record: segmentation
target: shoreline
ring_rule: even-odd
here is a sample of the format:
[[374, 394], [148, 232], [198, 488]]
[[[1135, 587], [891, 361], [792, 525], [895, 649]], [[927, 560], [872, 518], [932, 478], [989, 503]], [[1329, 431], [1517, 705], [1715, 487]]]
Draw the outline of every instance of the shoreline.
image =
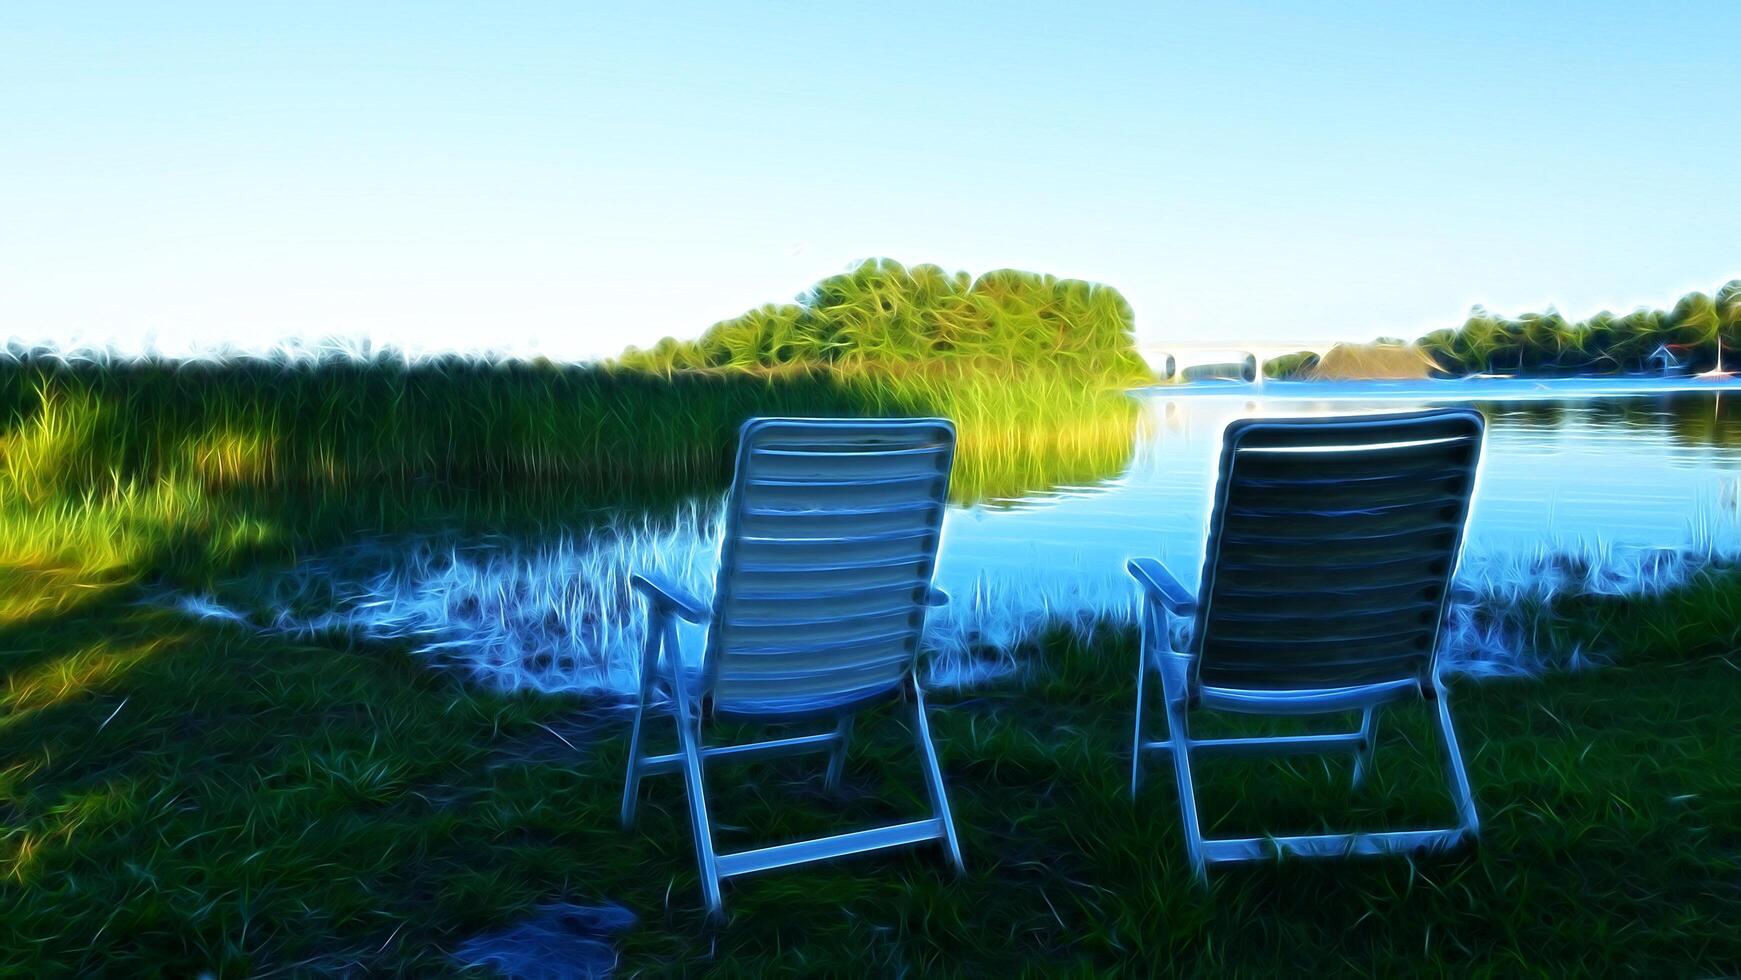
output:
[[1410, 399], [1428, 401], [1512, 401], [1639, 397], [1676, 394], [1716, 394], [1741, 390], [1741, 377], [1701, 378], [1696, 376], [1659, 378], [1621, 377], [1584, 377], [1578, 378], [1469, 376], [1465, 378], [1341, 380], [1265, 380], [1251, 383], [1230, 381], [1199, 381], [1176, 384], [1156, 384], [1130, 388], [1127, 392], [1138, 397], [1187, 398], [1220, 398], [1317, 401], [1337, 399], [1356, 400]]

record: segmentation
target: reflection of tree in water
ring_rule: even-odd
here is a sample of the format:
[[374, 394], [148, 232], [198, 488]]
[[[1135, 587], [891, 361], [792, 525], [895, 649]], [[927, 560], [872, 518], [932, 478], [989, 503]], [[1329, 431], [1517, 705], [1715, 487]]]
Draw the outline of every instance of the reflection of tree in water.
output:
[[1726, 398], [1720, 394], [1710, 397], [1691, 396], [1672, 400], [1668, 414], [1670, 430], [1677, 439], [1689, 445], [1728, 448], [1741, 447], [1741, 397], [1733, 396]]
[[1567, 422], [1567, 407], [1562, 403], [1542, 401], [1529, 401], [1516, 403], [1476, 403], [1476, 407], [1486, 416], [1490, 424], [1513, 425], [1530, 429], [1557, 430]]
[[1493, 425], [1551, 432], [1576, 424], [1595, 429], [1621, 430], [1660, 435], [1689, 448], [1741, 449], [1741, 391], [1730, 395], [1711, 393], [1678, 393], [1645, 397], [1614, 398], [1567, 402], [1537, 401], [1510, 403], [1476, 403]]
[[1689, 393], [1669, 395], [1650, 399], [1626, 399], [1593, 403], [1591, 419], [1593, 423], [1659, 432], [1681, 445], [1694, 448], [1741, 448], [1741, 398]]
[[1030, 495], [1103, 484], [1122, 475], [1132, 462], [1143, 413], [1137, 400], [1117, 393], [1054, 404], [1026, 418], [976, 417], [956, 420], [961, 435], [953, 474], [951, 498], [959, 504], [989, 504]]

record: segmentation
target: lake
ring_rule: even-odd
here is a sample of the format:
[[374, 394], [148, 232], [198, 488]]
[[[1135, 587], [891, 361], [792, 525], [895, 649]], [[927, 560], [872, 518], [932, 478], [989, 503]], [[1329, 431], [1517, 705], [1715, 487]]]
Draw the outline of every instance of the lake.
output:
[[945, 588], [971, 589], [980, 578], [1079, 582], [1084, 589], [1123, 575], [1123, 559], [1135, 555], [1160, 556], [1187, 585], [1199, 577], [1211, 495], [1224, 428], [1235, 419], [1258, 416], [1312, 416], [1406, 411], [1441, 405], [1474, 405], [1488, 420], [1486, 443], [1466, 547], [1469, 559], [1567, 549], [1725, 548], [1738, 543], [1741, 472], [1741, 381], [1677, 379], [1584, 379], [1573, 381], [1474, 379], [1460, 381], [1213, 383], [1160, 387], [1134, 394], [1143, 404], [1132, 461], [1125, 471], [1095, 486], [1060, 489], [949, 513], [939, 574]]
[[[1016, 668], [1022, 641], [1051, 623], [1133, 618], [1137, 591], [1122, 569], [1128, 556], [1158, 555], [1189, 585], [1197, 582], [1222, 431], [1234, 418], [1404, 411], [1435, 405], [1475, 405], [1488, 419], [1486, 446], [1443, 656], [1464, 670], [1531, 671], [1527, 611], [1556, 591], [1646, 592], [1676, 582], [1706, 559], [1741, 551], [1741, 382], [1699, 379], [1473, 379], [1460, 381], [1201, 383], [1137, 391], [1129, 456], [1093, 485], [1037, 488], [1019, 496], [950, 508], [936, 580], [955, 599], [931, 617], [934, 679], [958, 683]], [[253, 620], [287, 631], [344, 630], [367, 636], [413, 638], [421, 651], [503, 686], [556, 690], [631, 690], [645, 615], [627, 586], [631, 572], [655, 569], [705, 596], [710, 594], [719, 530], [719, 499], [710, 497], [670, 512], [621, 515], [602, 526], [534, 541], [429, 539], [363, 543], [340, 554], [311, 558], [272, 585], [265, 610], [253, 609]], [[195, 614], [242, 616], [205, 596], [177, 600]], [[700, 636], [692, 630], [685, 643], [690, 657], [699, 657]], [[311, 594], [325, 610], [309, 613]]]

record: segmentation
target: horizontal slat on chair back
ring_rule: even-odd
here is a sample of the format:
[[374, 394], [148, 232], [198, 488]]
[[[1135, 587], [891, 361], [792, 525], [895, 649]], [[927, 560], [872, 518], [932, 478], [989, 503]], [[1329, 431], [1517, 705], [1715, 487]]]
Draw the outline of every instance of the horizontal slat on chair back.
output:
[[716, 710], [729, 713], [800, 713], [863, 700], [898, 687], [910, 675], [926, 611], [925, 598], [932, 580], [954, 447], [954, 430], [946, 420], [760, 420], [745, 424], [741, 437], [710, 636], [708, 689]]
[[1434, 655], [1445, 597], [1460, 547], [1483, 436], [1483, 418], [1472, 410], [1455, 409], [1367, 418], [1241, 420], [1227, 429], [1200, 595], [1198, 678], [1205, 686], [1246, 689], [1308, 689], [1340, 687], [1425, 676]]

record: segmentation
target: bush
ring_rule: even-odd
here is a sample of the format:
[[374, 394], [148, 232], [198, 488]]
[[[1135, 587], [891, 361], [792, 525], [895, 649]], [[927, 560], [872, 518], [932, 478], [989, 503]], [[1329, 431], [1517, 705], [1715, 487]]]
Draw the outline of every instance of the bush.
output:
[[628, 349], [619, 360], [626, 367], [665, 372], [689, 369], [720, 368], [747, 370], [810, 366], [907, 371], [948, 367], [1017, 366], [1123, 383], [1150, 380], [1149, 372], [1134, 347], [1134, 312], [1121, 294], [1109, 286], [1013, 270], [996, 270], [974, 279], [927, 264], [909, 268], [888, 259], [872, 259], [847, 272], [820, 281], [789, 304], [768, 304], [713, 326], [694, 342], [666, 338], [648, 350]]

